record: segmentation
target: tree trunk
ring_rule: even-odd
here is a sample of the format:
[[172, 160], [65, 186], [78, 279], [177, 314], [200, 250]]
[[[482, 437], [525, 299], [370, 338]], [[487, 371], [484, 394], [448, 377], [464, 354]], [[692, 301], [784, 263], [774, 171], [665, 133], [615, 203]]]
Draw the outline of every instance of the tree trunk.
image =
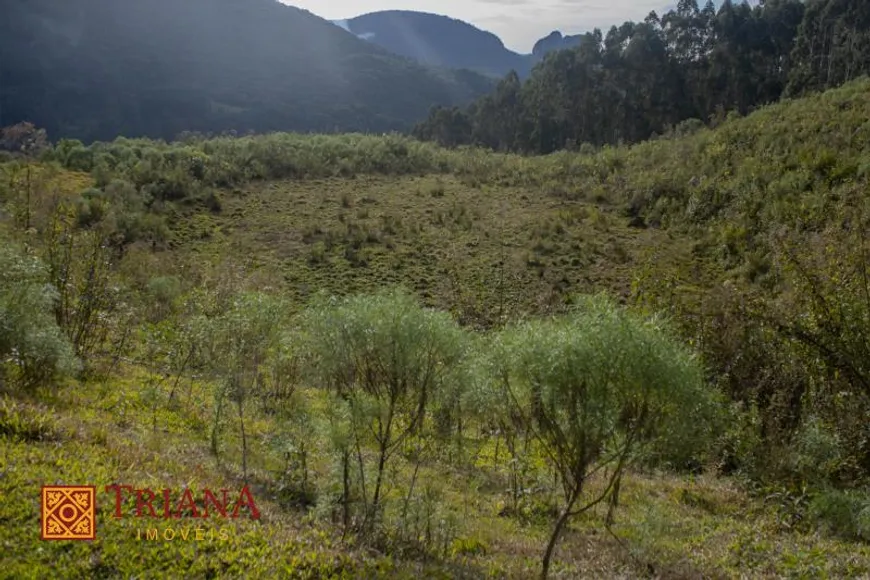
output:
[[381, 446], [379, 455], [378, 468], [372, 503], [372, 512], [377, 512], [378, 507], [386, 459], [386, 446], [385, 444]]
[[347, 531], [349, 524], [350, 483], [349, 465], [350, 457], [350, 450], [344, 448], [342, 458], [342, 469], [343, 491], [343, 511], [342, 515], [343, 529], [343, 538]]
[[225, 392], [224, 391], [225, 387], [221, 387], [220, 391], [217, 396], [218, 397], [216, 405], [215, 414], [211, 437], [211, 448], [214, 455], [218, 456], [218, 436], [219, 424], [223, 408]]
[[170, 391], [169, 398], [169, 403], [172, 403], [174, 399], [177, 387], [187, 366], [188, 363], [192, 357], [193, 353], [192, 348], [188, 353], [181, 366], [177, 373], [176, 378]]
[[420, 465], [419, 454], [419, 448], [415, 460], [415, 466], [409, 488], [409, 490], [404, 503], [401, 521], [401, 526], [404, 534], [406, 528], [408, 508], [413, 494], [418, 475]]
[[360, 480], [360, 485], [364, 507], [364, 513], [368, 515], [368, 499], [364, 466], [364, 462], [360, 445], [359, 440], [355, 438], [356, 457]]
[[463, 461], [462, 460], [464, 453], [463, 440], [464, 436], [462, 414], [462, 410], [458, 401], [456, 406], [457, 416], [457, 431], [458, 445], [459, 461]]
[[542, 563], [541, 580], [546, 580], [548, 577], [549, 569], [555, 547], [562, 532], [571, 514], [571, 511], [580, 494], [581, 488], [579, 485], [572, 495], [562, 514], [557, 521], [547, 547]]
[[372, 515], [376, 517], [379, 506], [379, 501], [385, 467], [390, 439], [395, 406], [395, 398], [392, 398], [386, 423], [382, 432], [379, 443], [379, 455], [377, 476], [375, 486], [371, 507]]
[[246, 435], [243, 412], [243, 397], [238, 397], [238, 409], [242, 442], [242, 456], [243, 478], [246, 485], [248, 483], [247, 476], [247, 446]]
[[307, 495], [308, 470], [307, 459], [308, 449], [303, 441], [300, 447], [300, 458], [302, 473], [302, 491], [303, 495]]

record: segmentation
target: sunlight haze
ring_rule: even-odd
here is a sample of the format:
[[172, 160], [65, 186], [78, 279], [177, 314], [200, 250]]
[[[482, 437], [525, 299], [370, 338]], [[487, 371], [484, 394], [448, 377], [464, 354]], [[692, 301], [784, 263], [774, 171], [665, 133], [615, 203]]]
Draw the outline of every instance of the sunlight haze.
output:
[[394, 2], [379, 0], [331, 0], [327, 3], [320, 0], [292, 0], [283, 3], [302, 8], [329, 20], [348, 19], [367, 13], [386, 10], [410, 10], [440, 14], [466, 21], [501, 38], [507, 48], [520, 53], [530, 53], [535, 42], [556, 29], [565, 34], [577, 34], [599, 27], [606, 31], [611, 25], [620, 24], [626, 20], [643, 20], [653, 9], [660, 13], [671, 3], [660, 0], [546, 0], [542, 1], [524, 0], [422, 0], [402, 2]]

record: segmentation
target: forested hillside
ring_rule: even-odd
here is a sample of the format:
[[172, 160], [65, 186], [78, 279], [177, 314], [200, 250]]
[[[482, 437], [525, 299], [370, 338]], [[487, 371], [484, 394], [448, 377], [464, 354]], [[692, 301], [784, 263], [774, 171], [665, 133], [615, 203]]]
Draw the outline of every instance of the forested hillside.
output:
[[584, 36], [579, 47], [549, 54], [524, 83], [515, 75], [508, 75], [490, 96], [483, 97], [466, 109], [438, 107], [415, 130], [415, 135], [447, 145], [476, 144], [500, 150], [541, 153], [588, 144], [635, 143], [666, 132], [687, 121], [679, 130], [685, 130], [699, 123], [719, 123], [729, 111], [744, 114], [766, 103], [836, 86], [870, 72], [870, 4], [862, 0], [771, 0], [754, 7], [728, 0], [716, 11], [711, 1], [701, 10], [695, 0], [680, 0], [676, 9], [659, 17], [653, 12], [641, 23], [627, 22], [604, 33], [598, 30]]
[[27, 120], [47, 130], [53, 138], [112, 139], [118, 135], [171, 138], [184, 131], [220, 132], [225, 131], [382, 131], [407, 129], [424, 117], [431, 106], [464, 104], [491, 88], [491, 81], [474, 73], [431, 69], [390, 53], [360, 39], [307, 12], [270, 0], [206, 0], [141, 2], [137, 0], [1, 0], [0, 9], [0, 127]]
[[[124, 138], [87, 145], [66, 139], [52, 144], [33, 126], [4, 129], [0, 162], [0, 493], [0, 538], [8, 577], [184, 577], [591, 578], [861, 578], [870, 574], [870, 411], [868, 250], [870, 166], [870, 81], [865, 79], [692, 130], [641, 144], [538, 156], [497, 153], [478, 148], [447, 149], [401, 136], [279, 134], [166, 142]], [[258, 520], [182, 519], [148, 523], [100, 512], [97, 542], [39, 542], [39, 486], [45, 482], [201, 490], [251, 488], [263, 517]], [[144, 541], [135, 535], [141, 526], [227, 528], [228, 540]]]

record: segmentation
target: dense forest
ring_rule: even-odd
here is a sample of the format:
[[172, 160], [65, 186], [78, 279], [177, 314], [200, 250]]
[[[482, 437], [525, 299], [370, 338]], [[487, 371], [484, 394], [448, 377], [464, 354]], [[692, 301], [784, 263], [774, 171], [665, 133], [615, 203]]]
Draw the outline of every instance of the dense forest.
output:
[[754, 7], [726, 0], [717, 11], [711, 1], [701, 9], [695, 0], [680, 0], [676, 8], [660, 17], [653, 12], [641, 23], [628, 22], [611, 28], [606, 35], [599, 30], [586, 34], [578, 47], [549, 54], [524, 83], [513, 73], [503, 79], [493, 93], [464, 108], [437, 107], [415, 130], [415, 136], [448, 145], [474, 144], [504, 151], [546, 153], [567, 147], [638, 142], [673, 129], [685, 130], [697, 123], [720, 122], [729, 111], [744, 114], [764, 104], [832, 87], [870, 72], [870, 4], [862, 0], [769, 0]]
[[0, 9], [0, 127], [26, 121], [46, 129], [53, 138], [112, 139], [118, 135], [172, 138], [184, 131], [220, 132], [315, 131], [373, 131], [406, 130], [423, 117], [432, 105], [465, 104], [493, 87], [489, 79], [471, 72], [429, 68], [381, 49], [307, 12], [270, 0], [210, 0], [141, 2], [137, 0], [1, 0]]

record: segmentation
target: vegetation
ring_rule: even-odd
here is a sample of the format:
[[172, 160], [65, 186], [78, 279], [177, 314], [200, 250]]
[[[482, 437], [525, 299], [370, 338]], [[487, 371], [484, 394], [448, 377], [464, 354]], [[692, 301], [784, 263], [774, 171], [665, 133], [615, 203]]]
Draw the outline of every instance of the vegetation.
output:
[[[492, 409], [500, 408], [494, 401], [501, 397], [507, 401], [508, 415], [522, 432], [531, 435], [542, 448], [544, 456], [557, 475], [563, 494], [561, 512], [549, 541], [542, 565], [542, 579], [547, 577], [556, 543], [569, 518], [579, 515], [603, 501], [609, 501], [608, 524], [612, 519], [623, 475], [637, 450], [655, 434], [670, 436], [687, 431], [685, 423], [705, 419], [704, 404], [709, 395], [704, 390], [701, 366], [662, 336], [662, 329], [654, 321], [643, 323], [625, 316], [613, 305], [600, 299], [586, 303], [576, 314], [563, 320], [530, 323], [521, 328], [502, 333], [492, 353], [495, 367], [493, 374], [500, 387], [493, 397]], [[603, 490], [578, 504], [588, 479], [597, 471], [605, 473]]]
[[599, 29], [582, 36], [576, 48], [549, 53], [523, 84], [515, 73], [505, 76], [493, 93], [481, 98], [466, 109], [447, 106], [436, 107], [414, 130], [416, 136], [446, 145], [473, 144], [504, 151], [548, 153], [565, 148], [636, 143], [669, 131], [688, 132], [706, 123], [717, 124], [732, 110], [744, 114], [786, 96], [799, 96], [811, 91], [828, 89], [870, 73], [870, 10], [863, 0], [781, 0], [761, 2], [754, 6], [725, 0], [717, 10], [711, 0], [701, 10], [695, 0], [680, 0], [675, 9], [659, 17], [654, 11], [641, 23], [627, 22], [603, 34]]
[[[359, 489], [365, 509], [359, 529], [370, 534], [380, 516], [387, 464], [406, 441], [414, 437], [422, 437], [433, 406], [446, 403], [445, 391], [452, 390], [443, 383], [463, 355], [463, 337], [448, 315], [421, 310], [409, 295], [392, 293], [349, 299], [344, 304], [315, 306], [304, 318], [313, 372], [343, 405], [337, 404], [333, 421], [349, 435], [341, 444], [343, 481], [342, 500], [345, 504], [344, 524], [350, 524], [347, 506], [351, 499], [350, 480], [350, 452], [354, 450], [359, 471]], [[364, 451], [368, 443], [375, 447], [374, 481], [366, 485]]]
[[90, 0], [73, 4], [57, 0], [1, 1], [0, 50], [4, 66], [0, 70], [0, 126], [27, 121], [45, 129], [52, 138], [112, 139], [119, 135], [170, 139], [187, 130], [211, 133], [289, 131], [386, 131], [407, 129], [425, 115], [431, 105], [461, 105], [491, 89], [491, 80], [471, 72], [429, 68], [385, 51], [305, 11], [271, 0], [240, 2], [236, 0], [149, 3], [148, 7], [134, 0]]
[[76, 371], [72, 347], [54, 319], [53, 309], [57, 296], [55, 288], [49, 284], [46, 269], [38, 259], [28, 256], [12, 246], [8, 246], [0, 250], [0, 265], [5, 273], [0, 289], [0, 356], [5, 368], [0, 373], [0, 382], [9, 374], [14, 382], [19, 382], [26, 387], [52, 379], [55, 374], [70, 374]]
[[[4, 576], [87, 576], [493, 577], [740, 576], [855, 577], [870, 573], [867, 527], [868, 439], [866, 251], [870, 81], [861, 81], [641, 144], [530, 157], [466, 148], [449, 150], [396, 135], [189, 137], [177, 142], [119, 139], [109, 143], [46, 142], [35, 126], [3, 131], [12, 150], [0, 165], [4, 278], [0, 290], [0, 352], [3, 362], [0, 432]], [[232, 538], [198, 543], [136, 540], [138, 521], [100, 514], [96, 542], [38, 542], [38, 486], [47, 482], [107, 484], [118, 481], [144, 487], [232, 489], [248, 482], [264, 518], [228, 523]]]

